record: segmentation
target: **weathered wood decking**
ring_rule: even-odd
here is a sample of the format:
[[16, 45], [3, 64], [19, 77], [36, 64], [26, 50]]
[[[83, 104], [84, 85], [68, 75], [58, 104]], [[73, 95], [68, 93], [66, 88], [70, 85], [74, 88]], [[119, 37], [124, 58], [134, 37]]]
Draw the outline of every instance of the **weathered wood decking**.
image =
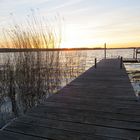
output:
[[100, 61], [97, 65], [97, 70], [93, 67], [80, 76], [75, 80], [61, 90], [59, 93], [48, 98], [46, 103], [32, 109], [25, 115], [17, 119], [11, 124], [4, 129], [4, 130], [0, 132], [0, 140], [45, 140], [43, 139], [52, 140], [124, 140], [135, 140], [139, 139], [140, 133], [140, 102], [136, 98], [132, 87], [125, 69], [126, 68], [120, 69], [120, 61], [117, 59], [108, 59]]
[[127, 63], [140, 63], [140, 59], [139, 58], [135, 59], [137, 58], [132, 59], [134, 58], [126, 58], [122, 60], [124, 61], [122, 62]]

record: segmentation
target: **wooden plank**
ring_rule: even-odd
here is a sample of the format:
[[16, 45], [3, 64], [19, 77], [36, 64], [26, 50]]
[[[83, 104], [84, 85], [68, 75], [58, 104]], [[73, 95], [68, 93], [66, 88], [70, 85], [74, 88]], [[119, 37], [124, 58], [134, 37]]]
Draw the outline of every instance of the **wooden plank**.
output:
[[[111, 93], [107, 92], [109, 93], [105, 95], [107, 96], [104, 96], [105, 91], [99, 92], [100, 91], [95, 92], [95, 90], [93, 93], [93, 91], [89, 93], [82, 92], [78, 92], [74, 91], [72, 92], [68, 90], [69, 91], [68, 93], [62, 92], [60, 93], [55, 95], [55, 97], [61, 97], [59, 98], [63, 97], [61, 98], [66, 97], [71, 97], [84, 99], [83, 98], [85, 99], [86, 98], [97, 100], [103, 99], [106, 100], [110, 100], [114, 101], [112, 100], [127, 101], [135, 101], [132, 103], [136, 104], [134, 103], [138, 104], [136, 105], [140, 104], [140, 102], [138, 102], [138, 98], [136, 97], [129, 96], [125, 96], [120, 93], [120, 95], [108, 95]], [[124, 103], [126, 102], [121, 102]], [[129, 92], [128, 90], [127, 92]]]
[[134, 105], [124, 104], [114, 103], [114, 104], [109, 102], [105, 102], [103, 103], [97, 102], [90, 104], [78, 103], [80, 104], [74, 104], [73, 101], [71, 105], [67, 102], [51, 102], [47, 101], [45, 104], [37, 106], [40, 107], [54, 107], [61, 108], [74, 109], [85, 110], [94, 111], [96, 107], [96, 110], [100, 110], [101, 111], [103, 107], [104, 111], [108, 112], [106, 111], [109, 110], [120, 110], [120, 109], [125, 112], [126, 111], [131, 111], [132, 113], [132, 110], [139, 112], [140, 112], [140, 105]]
[[[90, 124], [94, 123], [95, 119], [100, 119], [119, 121], [123, 121], [125, 125], [125, 122], [129, 122], [133, 124], [132, 125], [136, 123], [139, 125], [140, 121], [140, 117], [138, 116], [131, 115], [127, 116], [129, 115], [116, 114], [108, 113], [96, 112], [92, 114], [88, 112], [89, 113], [83, 114], [85, 113], [79, 113], [79, 112], [74, 115], [70, 113], [62, 113], [61, 111], [59, 112], [50, 112], [46, 114], [44, 113], [40, 113], [42, 114], [36, 113], [28, 114], [28, 115], [35, 117], [47, 119], [47, 118], [49, 119], [53, 119], [67, 121], [75, 122], [80, 123], [88, 123]], [[118, 127], [117, 125], [116, 127]], [[122, 127], [121, 125], [120, 127]]]
[[[89, 99], [91, 97], [97, 98], [101, 97], [99, 98], [119, 98], [121, 100], [126, 99], [126, 101], [132, 100], [135, 101], [137, 100], [137, 98], [134, 93], [134, 96], [132, 96], [125, 93], [130, 93], [131, 91], [132, 90], [125, 89], [124, 91], [124, 88], [121, 92], [121, 90], [116, 90], [116, 92], [114, 91], [107, 91], [107, 88], [104, 88], [104, 90], [101, 90], [100, 88], [98, 89], [96, 88], [95, 90], [95, 88], [92, 90], [87, 89], [83, 88], [82, 90], [79, 88], [74, 88], [72, 89], [69, 88], [65, 89], [63, 91], [59, 92], [59, 96], [57, 93], [56, 96], [57, 98], [57, 94], [59, 97], [64, 96], [68, 96], [73, 97], [80, 96], [81, 98], [84, 97], [88, 97], [89, 95]], [[103, 87], [101, 88], [103, 89]]]
[[[15, 122], [14, 123], [7, 127], [6, 130], [22, 133], [30, 135], [32, 135], [40, 137], [41, 136], [45, 138], [46, 136], [46, 138], [70, 140], [75, 138], [75, 139], [79, 140], [84, 139], [96, 139], [93, 137], [99, 136], [123, 139], [133, 140], [140, 136], [140, 131], [132, 131], [124, 129], [119, 129], [115, 128], [98, 126], [92, 125], [88, 127], [82, 125], [77, 123], [76, 125], [72, 124], [73, 125], [69, 125], [66, 127], [62, 126], [63, 130], [59, 125], [59, 129], [53, 128], [51, 128], [47, 126], [43, 126], [35, 125], [31, 124], [31, 125], [25, 123], [21, 123]], [[79, 129], [79, 132], [75, 132], [72, 128], [77, 129], [75, 128]], [[87, 129], [90, 130], [86, 132], [83, 130]]]
[[18, 123], [17, 122], [13, 124], [6, 128], [7, 131], [22, 133], [25, 135], [31, 135], [38, 137], [43, 137], [48, 139], [50, 138], [51, 140], [55, 139], [54, 140], [58, 139], [56, 140], [85, 140], [83, 139], [90, 140], [94, 140], [92, 139], [101, 140], [112, 140], [112, 139], [116, 140], [120, 140], [119, 138], [104, 136], [95, 135], [93, 134], [89, 134], [71, 131], [58, 129], [46, 127], [38, 126], [32, 124], [32, 125], [20, 123]]
[[[90, 105], [98, 103], [102, 104], [103, 103], [114, 104], [112, 105], [117, 104], [118, 104], [118, 106], [122, 104], [125, 106], [126, 104], [126, 106], [128, 105], [132, 106], [131, 105], [133, 106], [134, 105], [139, 107], [140, 106], [140, 102], [136, 99], [133, 99], [133, 97], [131, 101], [131, 99], [127, 101], [128, 100], [124, 100], [121, 98], [122, 99], [117, 98], [119, 99], [115, 98], [114, 100], [110, 97], [111, 98], [110, 100], [108, 96], [108, 98], [104, 98], [100, 97], [100, 99], [98, 96], [98, 99], [96, 95], [96, 97], [92, 97], [87, 95], [88, 96], [79, 97], [81, 96], [58, 96], [60, 95], [53, 97], [48, 99], [47, 101], [52, 102], [59, 102], [66, 103], [81, 104]], [[101, 96], [103, 96], [102, 94]]]
[[[44, 126], [53, 127], [57, 128], [66, 129], [63, 127], [66, 127], [68, 129], [72, 129], [74, 131], [78, 131], [78, 129], [81, 133], [82, 131], [87, 132], [87, 133], [93, 130], [91, 130], [93, 126], [94, 125], [99, 126], [110, 127], [123, 129], [130, 130], [139, 130], [140, 132], [140, 122], [132, 122], [134, 123], [127, 121], [122, 121], [110, 119], [102, 117], [103, 116], [99, 117], [93, 116], [92, 118], [88, 118], [88, 120], [81, 122], [77, 123], [75, 120], [75, 119], [68, 120], [67, 118], [58, 118], [58, 117], [54, 119], [55, 118], [48, 118], [47, 116], [43, 118], [39, 117], [27, 116], [27, 115], [22, 117], [17, 120], [15, 120], [15, 122], [19, 122], [24, 123], [37, 125]], [[83, 127], [83, 130], [79, 130], [79, 126], [78, 128], [79, 123], [81, 126], [80, 128]], [[74, 126], [70, 128], [69, 125], [70, 125]]]
[[4, 130], [5, 131], [0, 131], [0, 140], [49, 140], [49, 139], [38, 137], [34, 137], [30, 135], [25, 135], [21, 133], [17, 133]]
[[28, 113], [26, 114], [31, 115], [33, 115], [42, 117], [47, 115], [51, 113], [51, 114], [56, 113], [54, 114], [58, 114], [58, 116], [61, 116], [63, 114], [67, 114], [67, 116], [72, 116], [77, 115], [74, 117], [79, 116], [77, 117], [82, 116], [78, 119], [80, 120], [81, 117], [82, 119], [83, 121], [83, 117], [85, 122], [86, 120], [86, 119], [96, 116], [102, 116], [112, 119], [110, 118], [118, 120], [124, 120], [134, 122], [134, 121], [136, 122], [140, 122], [140, 117], [139, 115], [135, 115], [130, 113], [129, 114], [114, 112], [110, 111], [110, 112], [95, 110], [96, 111], [91, 110], [75, 109], [65, 108], [49, 107], [44, 107], [44, 108], [43, 110], [43, 106], [42, 108], [36, 108], [35, 110]]

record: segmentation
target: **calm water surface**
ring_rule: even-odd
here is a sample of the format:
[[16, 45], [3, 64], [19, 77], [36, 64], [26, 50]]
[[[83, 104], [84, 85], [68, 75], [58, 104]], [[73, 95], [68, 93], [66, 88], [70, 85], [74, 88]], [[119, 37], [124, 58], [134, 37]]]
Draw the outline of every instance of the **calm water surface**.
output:
[[[77, 65], [75, 62], [77, 59], [77, 55], [75, 58], [75, 55], [69, 55], [70, 58], [71, 56], [74, 58], [71, 62], [71, 59], [68, 58], [70, 62], [69, 63], [68, 65], [64, 65], [64, 64], [66, 57], [69, 53], [62, 52], [61, 56], [61, 60], [63, 60], [61, 63], [62, 68], [69, 71], [69, 65], [72, 65], [72, 72], [74, 73], [76, 70], [76, 74], [72, 76], [68, 75], [65, 75], [63, 80], [62, 78], [61, 81], [61, 88], [66, 85], [66, 84], [72, 80], [77, 76], [92, 66], [94, 65], [94, 60], [96, 57], [98, 62], [99, 61], [104, 58], [104, 50], [95, 50], [91, 51], [81, 51], [81, 54], [85, 56], [81, 57], [80, 63], [77, 67]], [[140, 94], [140, 63], [126, 63], [125, 66], [130, 78], [132, 85], [137, 96]], [[0, 99], [0, 127], [1, 127], [10, 120], [15, 117], [16, 117], [12, 112], [12, 106], [10, 98], [8, 98], [7, 96], [3, 98], [3, 100]], [[132, 58], [133, 56], [133, 49], [114, 49], [112, 50], [107, 50], [107, 58], [117, 58], [122, 56], [124, 58]], [[2, 67], [3, 63], [4, 60], [7, 59], [7, 54], [1, 53], [0, 56], [0, 68]], [[12, 59], [13, 54], [11, 52], [10, 56]], [[77, 69], [79, 70], [79, 74], [77, 74]], [[83, 67], [85, 68], [84, 71], [83, 71]], [[74, 51], [70, 53], [75, 53]], [[81, 59], [87, 59], [85, 60], [81, 61], [83, 60]], [[65, 79], [66, 77], [67, 76], [67, 80]], [[62, 57], [65, 56], [64, 58]], [[82, 62], [84, 63], [81, 63]]]

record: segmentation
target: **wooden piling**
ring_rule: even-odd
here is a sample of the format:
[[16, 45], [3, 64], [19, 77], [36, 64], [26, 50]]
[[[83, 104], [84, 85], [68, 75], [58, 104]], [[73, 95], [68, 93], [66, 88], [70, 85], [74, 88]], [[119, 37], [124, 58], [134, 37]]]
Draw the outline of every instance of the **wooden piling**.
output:
[[95, 68], [97, 68], [97, 59], [95, 57]]
[[123, 63], [123, 58], [121, 56], [120, 61], [120, 69], [122, 69]]
[[106, 59], [106, 42], [104, 45], [104, 59]]
[[137, 58], [136, 57], [136, 48], [134, 48], [133, 51], [133, 59]]

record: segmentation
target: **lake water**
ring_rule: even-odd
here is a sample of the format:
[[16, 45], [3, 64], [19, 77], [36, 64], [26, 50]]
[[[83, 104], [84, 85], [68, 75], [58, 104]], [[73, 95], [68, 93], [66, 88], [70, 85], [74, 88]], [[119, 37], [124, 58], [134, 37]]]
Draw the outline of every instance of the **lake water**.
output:
[[[49, 74], [51, 74], [51, 76], [48, 80], [47, 76], [42, 75], [42, 77], [41, 82], [43, 79], [44, 83], [44, 86], [47, 82], [47, 88], [42, 87], [44, 88], [44, 90], [42, 96], [43, 97], [44, 93], [47, 97], [51, 94], [46, 94], [49, 91], [45, 90], [48, 89], [48, 85], [52, 88], [53, 86], [54, 90], [50, 90], [49, 93], [52, 91], [55, 92], [60, 89], [72, 80], [76, 78], [77, 76], [81, 74], [89, 68], [94, 65], [94, 61], [96, 57], [98, 62], [102, 59], [104, 58], [104, 50], [92, 50], [84, 51], [86, 50], [83, 51], [76, 51], [78, 52], [72, 51], [68, 51], [66, 52], [64, 51], [59, 54], [59, 57], [57, 57], [46, 63], [48, 68], [47, 73], [50, 69]], [[11, 97], [8, 96], [7, 93], [5, 94], [2, 93], [3, 86], [4, 86], [2, 82], [0, 82], [0, 128], [10, 120], [17, 116], [13, 113], [13, 111]], [[140, 94], [140, 63], [126, 63], [125, 66], [130, 78], [133, 87], [137, 96]], [[40, 96], [37, 96], [33, 97], [28, 90], [25, 92], [29, 92], [28, 94], [23, 96], [19, 96], [18, 94], [15, 94], [16, 102], [18, 109], [19, 114], [23, 114], [26, 107], [28, 109], [23, 103], [22, 98], [33, 98], [33, 100], [26, 101], [26, 105], [27, 106], [31, 107], [38, 104], [38, 100], [40, 100]], [[107, 58], [116, 58], [120, 57], [127, 58], [132, 58], [133, 56], [133, 49], [109, 49], [111, 50], [107, 50]], [[0, 53], [0, 67], [1, 71], [3, 71], [2, 69], [5, 59], [9, 59], [12, 60], [18, 54], [14, 53], [16, 54], [10, 53], [9, 58], [7, 57], [7, 53]], [[25, 76], [20, 74], [19, 76], [22, 77], [20, 82], [26, 82], [30, 85], [30, 81], [25, 81], [27, 80], [23, 78], [27, 76], [32, 77], [35, 75], [26, 75], [25, 71]], [[44, 56], [46, 57], [47, 56], [48, 58], [54, 56], [52, 55], [57, 56], [57, 54], [48, 54]], [[30, 69], [35, 66], [33, 64], [27, 69]], [[58, 59], [60, 60], [58, 65], [55, 61], [59, 60]], [[18, 68], [18, 64], [20, 67], [20, 64], [16, 63], [16, 67]], [[55, 65], [59, 66], [59, 72]], [[59, 79], [54, 80], [54, 77], [56, 77]], [[43, 72], [47, 72], [45, 68]], [[44, 67], [44, 64], [41, 64], [42, 67]], [[28, 89], [32, 88], [30, 86], [29, 85]], [[50, 63], [53, 66], [51, 67], [50, 68]], [[60, 88], [57, 88], [55, 84], [58, 84], [56, 85]], [[48, 61], [48, 59], [47, 59], [43, 61]], [[45, 58], [41, 58], [40, 60], [44, 59]], [[3, 77], [2, 73], [0, 76]], [[32, 62], [29, 62], [29, 66], [30, 64]], [[34, 82], [32, 81], [31, 81], [32, 84]], [[34, 56], [33, 54], [33, 58], [35, 58]], [[40, 72], [42, 73], [42, 69]], [[40, 75], [40, 73], [37, 74]], [[18, 56], [16, 59], [17, 60]], [[38, 78], [37, 76], [36, 79]]]

